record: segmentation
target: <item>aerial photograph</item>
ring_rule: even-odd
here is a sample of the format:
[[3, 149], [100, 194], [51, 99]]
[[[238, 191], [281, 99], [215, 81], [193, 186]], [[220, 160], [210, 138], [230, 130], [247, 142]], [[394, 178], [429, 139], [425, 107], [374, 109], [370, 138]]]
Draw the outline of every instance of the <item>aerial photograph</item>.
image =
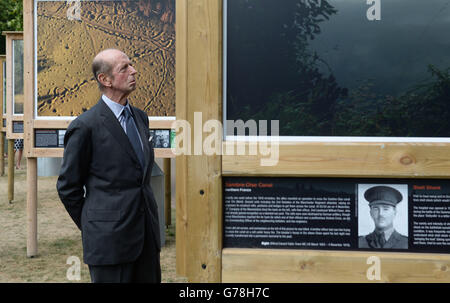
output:
[[37, 116], [42, 117], [71, 117], [79, 115], [97, 103], [100, 97], [96, 81], [92, 75], [91, 66], [92, 60], [97, 53], [108, 48], [118, 48], [128, 55], [137, 71], [137, 89], [130, 97], [130, 102], [135, 106], [145, 111], [149, 116], [162, 117], [175, 116], [175, 0], [141, 0], [137, 1], [37, 1]]

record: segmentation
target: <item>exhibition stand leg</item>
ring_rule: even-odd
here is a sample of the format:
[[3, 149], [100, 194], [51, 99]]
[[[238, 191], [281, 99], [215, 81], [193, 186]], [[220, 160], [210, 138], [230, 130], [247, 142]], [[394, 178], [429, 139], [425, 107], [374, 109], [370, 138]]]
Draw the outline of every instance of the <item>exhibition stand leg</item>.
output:
[[27, 257], [33, 257], [37, 255], [37, 158], [27, 158]]
[[14, 166], [15, 162], [14, 155], [14, 140], [9, 138], [8, 143], [8, 200], [11, 204], [14, 198]]
[[0, 176], [4, 176], [5, 170], [5, 161], [4, 156], [5, 150], [4, 146], [5, 142], [4, 143], [5, 137], [4, 133], [0, 131], [0, 156], [1, 154], [0, 163]]
[[166, 227], [170, 226], [171, 224], [171, 159], [169, 158], [165, 158], [164, 161], [163, 169], [164, 169], [165, 180], [164, 185], [165, 183], [165, 219]]

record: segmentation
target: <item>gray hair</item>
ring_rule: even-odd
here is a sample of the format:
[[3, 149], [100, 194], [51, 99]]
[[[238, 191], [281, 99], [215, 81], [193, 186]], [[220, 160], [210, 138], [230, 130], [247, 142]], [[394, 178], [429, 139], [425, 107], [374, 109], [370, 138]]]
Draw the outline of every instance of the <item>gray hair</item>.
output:
[[92, 66], [92, 70], [95, 78], [98, 84], [99, 89], [103, 91], [104, 87], [100, 82], [97, 77], [102, 73], [103, 73], [111, 77], [112, 77], [112, 73], [111, 73], [113, 66], [111, 63], [101, 58], [95, 58], [93, 61]]

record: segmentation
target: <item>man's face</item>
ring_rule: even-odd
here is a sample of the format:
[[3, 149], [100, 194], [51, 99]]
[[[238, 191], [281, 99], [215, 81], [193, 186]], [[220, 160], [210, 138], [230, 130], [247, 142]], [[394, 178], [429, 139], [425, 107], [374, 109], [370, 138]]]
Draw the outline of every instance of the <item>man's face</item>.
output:
[[120, 93], [128, 94], [133, 91], [136, 87], [136, 81], [135, 76], [137, 72], [132, 65], [131, 61], [124, 53], [118, 52], [115, 56], [114, 65], [112, 69], [110, 78], [111, 84], [111, 88]]
[[371, 216], [374, 221], [376, 229], [379, 230], [385, 230], [393, 226], [393, 221], [396, 215], [396, 209], [394, 206], [381, 204], [379, 205], [375, 205], [370, 208], [370, 212]]

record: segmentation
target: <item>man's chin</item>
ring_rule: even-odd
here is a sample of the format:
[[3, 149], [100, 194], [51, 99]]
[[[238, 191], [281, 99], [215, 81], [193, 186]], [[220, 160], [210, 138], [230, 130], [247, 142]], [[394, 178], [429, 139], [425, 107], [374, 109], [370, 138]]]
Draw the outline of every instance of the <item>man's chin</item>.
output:
[[382, 224], [378, 224], [376, 228], [378, 230], [382, 231], [386, 230], [390, 228], [390, 225]]

